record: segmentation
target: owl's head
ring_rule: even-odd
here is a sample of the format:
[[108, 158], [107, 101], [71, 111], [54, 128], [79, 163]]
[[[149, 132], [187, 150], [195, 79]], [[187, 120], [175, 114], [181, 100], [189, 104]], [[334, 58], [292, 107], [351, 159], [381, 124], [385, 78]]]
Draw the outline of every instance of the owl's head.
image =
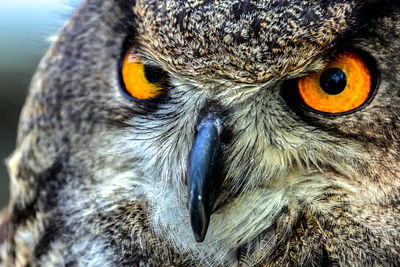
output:
[[26, 259], [38, 262], [52, 261], [121, 264], [254, 265], [258, 264], [285, 265], [337, 264], [346, 265], [358, 262], [362, 265], [399, 264], [400, 258], [400, 170], [399, 163], [400, 141], [400, 5], [394, 1], [297, 1], [249, 1], [167, 0], [108, 1], [86, 0], [67, 23], [38, 68], [20, 122], [18, 145], [9, 165], [12, 182], [12, 233], [9, 239], [15, 260], [21, 264]]

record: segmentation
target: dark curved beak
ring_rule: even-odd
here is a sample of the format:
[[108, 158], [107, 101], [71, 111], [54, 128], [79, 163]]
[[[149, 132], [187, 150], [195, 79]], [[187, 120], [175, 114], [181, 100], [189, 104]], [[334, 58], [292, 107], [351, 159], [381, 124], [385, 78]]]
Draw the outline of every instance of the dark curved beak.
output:
[[204, 240], [208, 227], [211, 214], [220, 191], [223, 179], [219, 173], [221, 146], [220, 136], [222, 132], [222, 123], [220, 119], [213, 115], [208, 115], [199, 123], [198, 132], [190, 156], [190, 162], [188, 180], [188, 202], [191, 224], [194, 235], [197, 242], [201, 242]]

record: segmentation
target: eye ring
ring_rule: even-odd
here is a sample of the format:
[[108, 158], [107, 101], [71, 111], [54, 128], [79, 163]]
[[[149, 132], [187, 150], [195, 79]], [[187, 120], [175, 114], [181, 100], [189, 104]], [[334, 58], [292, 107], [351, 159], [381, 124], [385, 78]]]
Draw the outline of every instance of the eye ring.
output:
[[[363, 62], [366, 66], [369, 71], [371, 77], [371, 81], [370, 90], [367, 97], [362, 104], [353, 109], [347, 111], [334, 113], [322, 111], [313, 108], [307, 105], [302, 98], [298, 85], [298, 82], [294, 82], [296, 89], [296, 101], [301, 108], [307, 111], [326, 116], [333, 117], [341, 116], [351, 114], [360, 110], [364, 108], [371, 103], [375, 96], [378, 90], [380, 82], [380, 72], [377, 67], [375, 60], [373, 60], [372, 56], [365, 52], [364, 51], [352, 48], [349, 48], [338, 51], [337, 55], [347, 52], [352, 53], [356, 55], [361, 58]], [[303, 78], [299, 78], [298, 81]]]
[[126, 46], [126, 44], [117, 64], [117, 78], [119, 90], [122, 95], [128, 99], [137, 102], [158, 101], [165, 95], [168, 84], [168, 73], [156, 65], [145, 64], [141, 62], [141, 59], [138, 55], [135, 45]]

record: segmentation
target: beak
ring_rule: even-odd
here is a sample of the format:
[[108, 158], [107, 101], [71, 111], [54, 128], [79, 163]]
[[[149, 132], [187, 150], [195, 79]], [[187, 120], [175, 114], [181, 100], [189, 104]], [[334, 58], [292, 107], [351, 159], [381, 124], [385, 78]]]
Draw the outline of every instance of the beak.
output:
[[211, 214], [220, 191], [223, 179], [219, 173], [221, 146], [220, 136], [223, 130], [222, 121], [217, 117], [213, 115], [207, 115], [201, 122], [198, 127], [198, 132], [190, 156], [190, 162], [188, 180], [188, 202], [191, 224], [194, 235], [197, 242], [202, 242], [206, 235]]

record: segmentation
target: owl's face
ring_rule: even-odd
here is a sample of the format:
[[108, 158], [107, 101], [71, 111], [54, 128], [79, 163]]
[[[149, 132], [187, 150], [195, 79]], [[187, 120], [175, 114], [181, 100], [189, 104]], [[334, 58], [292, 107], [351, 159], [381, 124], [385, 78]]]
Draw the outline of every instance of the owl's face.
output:
[[[21, 121], [18, 147], [10, 163], [10, 171], [15, 184], [13, 200], [28, 205], [36, 198], [43, 213], [42, 225], [32, 227], [41, 235], [51, 235], [46, 230], [56, 224], [62, 238], [51, 241], [33, 257], [43, 261], [50, 252], [60, 252], [63, 258], [113, 263], [165, 262], [194, 265], [265, 264], [313, 264], [362, 262], [373, 265], [382, 262], [399, 262], [399, 206], [400, 74], [400, 6], [396, 3], [373, 1], [141, 1], [92, 1], [85, 2], [67, 24], [39, 67]], [[14, 243], [21, 248], [27, 241], [21, 237]], [[30, 232], [16, 225], [15, 231]], [[31, 181], [25, 177], [40, 177]]]

